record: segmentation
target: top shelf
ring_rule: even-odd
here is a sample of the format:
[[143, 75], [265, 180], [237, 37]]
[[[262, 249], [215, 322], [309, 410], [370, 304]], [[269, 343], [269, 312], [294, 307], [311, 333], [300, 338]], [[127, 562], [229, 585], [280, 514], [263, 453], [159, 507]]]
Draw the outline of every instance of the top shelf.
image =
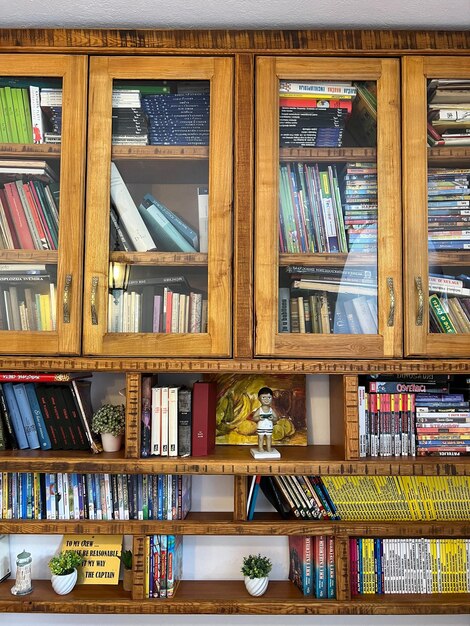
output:
[[[174, 146], [152, 145], [143, 146], [131, 145], [114, 145], [112, 148], [112, 158], [118, 160], [148, 159], [185, 160], [207, 160], [209, 157], [209, 146]], [[16, 156], [26, 155], [30, 158], [60, 158], [61, 150], [61, 144], [0, 144], [0, 156]]]

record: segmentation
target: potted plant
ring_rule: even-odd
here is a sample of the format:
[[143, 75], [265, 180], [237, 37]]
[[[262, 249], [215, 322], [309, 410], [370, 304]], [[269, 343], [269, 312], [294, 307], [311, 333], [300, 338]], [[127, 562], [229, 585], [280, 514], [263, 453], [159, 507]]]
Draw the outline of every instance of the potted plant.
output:
[[70, 592], [75, 586], [77, 579], [77, 567], [82, 565], [83, 560], [80, 554], [73, 550], [67, 550], [61, 552], [50, 559], [48, 565], [52, 574], [51, 578], [52, 586], [55, 592], [60, 595], [64, 595]]
[[272, 568], [272, 562], [268, 557], [259, 555], [250, 555], [243, 558], [243, 563], [241, 571], [244, 575], [244, 580], [247, 591], [254, 596], [259, 596], [264, 594], [267, 588], [269, 580], [269, 574]]
[[126, 591], [132, 591], [132, 550], [122, 550], [119, 558], [123, 566], [123, 589]]
[[104, 451], [113, 452], [121, 449], [122, 439], [125, 429], [125, 412], [124, 405], [119, 405], [105, 404], [93, 415], [92, 422], [92, 430], [96, 433], [101, 435], [102, 442]]

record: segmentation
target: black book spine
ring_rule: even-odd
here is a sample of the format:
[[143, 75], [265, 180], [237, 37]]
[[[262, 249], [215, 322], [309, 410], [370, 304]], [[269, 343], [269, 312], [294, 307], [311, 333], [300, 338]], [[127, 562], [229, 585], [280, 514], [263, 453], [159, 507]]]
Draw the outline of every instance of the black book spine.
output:
[[191, 389], [181, 387], [178, 391], [178, 456], [184, 457], [191, 456], [192, 420]]
[[56, 450], [60, 450], [64, 449], [64, 441], [55, 417], [50, 399], [49, 386], [45, 384], [37, 384], [36, 389], [37, 397], [44, 417], [47, 431], [48, 431], [52, 446], [52, 449]]
[[75, 450], [79, 449], [76, 434], [71, 424], [71, 418], [67, 411], [67, 409], [63, 395], [62, 390], [60, 386], [51, 386], [49, 392], [53, 411], [59, 426], [64, 442], [64, 449], [69, 450]]
[[2, 386], [0, 383], [0, 413], [2, 422], [4, 426], [4, 430], [6, 437], [6, 443], [10, 449], [18, 449], [18, 444], [17, 440], [12, 424], [11, 419], [5, 398]]
[[69, 429], [74, 433], [76, 444], [76, 449], [81, 450], [89, 450], [90, 447], [82, 423], [79, 413], [77, 409], [72, 391], [70, 385], [64, 385], [58, 389], [60, 389], [64, 403], [63, 410], [68, 416], [69, 422]]

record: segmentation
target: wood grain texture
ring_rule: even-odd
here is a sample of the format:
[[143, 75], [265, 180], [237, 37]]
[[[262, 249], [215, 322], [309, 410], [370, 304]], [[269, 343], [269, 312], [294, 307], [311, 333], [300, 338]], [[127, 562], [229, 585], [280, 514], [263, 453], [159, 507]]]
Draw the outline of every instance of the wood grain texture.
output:
[[358, 412], [358, 376], [347, 376], [341, 377], [330, 377], [330, 417], [331, 431], [336, 445], [344, 445], [345, 455], [345, 459], [359, 459], [359, 435]]
[[0, 610], [7, 613], [28, 612], [76, 614], [103, 613], [119, 614], [128, 613], [157, 614], [201, 614], [245, 615], [249, 614], [314, 615], [340, 614], [349, 615], [412, 614], [435, 614], [468, 613], [470, 606], [469, 594], [458, 594], [367, 596], [349, 601], [321, 600], [303, 596], [297, 587], [289, 581], [270, 581], [266, 594], [258, 598], [249, 595], [241, 580], [212, 581], [181, 581], [173, 599], [129, 599], [129, 594], [122, 591], [122, 586], [78, 585], [67, 596], [59, 596], [53, 592], [50, 581], [33, 580], [33, 593], [26, 596], [13, 596], [10, 592], [11, 583], [0, 586]]
[[248, 446], [216, 446], [214, 454], [204, 457], [149, 457], [141, 459], [126, 459], [123, 452], [94, 454], [86, 452], [80, 453], [64, 451], [46, 452], [31, 450], [16, 451], [12, 450], [3, 451], [1, 457], [3, 471], [89, 472], [123, 473], [170, 473], [247, 475], [296, 474], [373, 475], [387, 476], [392, 475], [470, 475], [470, 465], [466, 457], [424, 458], [419, 457], [373, 458], [345, 461], [343, 448], [326, 445], [292, 447], [280, 446], [281, 459], [274, 461], [255, 461], [251, 455]]
[[129, 373], [126, 376], [126, 419], [125, 442], [124, 446], [126, 459], [135, 459], [140, 458], [141, 448], [141, 414], [142, 410], [141, 389], [141, 374]]
[[381, 521], [363, 522], [284, 520], [276, 513], [255, 513], [253, 521], [235, 520], [232, 512], [222, 512], [207, 511], [203, 512], [190, 512], [185, 520], [173, 521], [135, 521], [90, 521], [86, 520], [76, 521], [43, 520], [39, 521], [27, 520], [0, 520], [0, 532], [11, 534], [68, 534], [72, 533], [85, 534], [129, 534], [136, 537], [149, 534], [215, 535], [246, 536], [273, 535], [277, 536], [298, 535], [315, 535], [328, 534], [336, 537], [353, 536], [410, 537], [428, 536], [433, 537], [445, 536], [451, 538], [468, 537], [470, 530], [470, 522], [453, 521], [447, 522], [404, 521], [400, 522]]
[[333, 55], [349, 55], [356, 52], [365, 55], [423, 54], [466, 55], [470, 46], [470, 35], [468, 31], [384, 30], [262, 30], [170, 30], [41, 29], [2, 29], [0, 33], [0, 48], [5, 51], [24, 52], [32, 51], [59, 52], [63, 51], [120, 53], [159, 54], [194, 52], [209, 53], [245, 52], [306, 53]]
[[347, 601], [351, 600], [350, 576], [349, 577], [350, 567], [350, 559], [349, 536], [342, 534], [337, 534], [335, 537], [335, 556], [336, 578], [336, 599], [340, 601]]
[[234, 504], [233, 517], [234, 521], [247, 521], [247, 502], [249, 489], [248, 484], [251, 480], [250, 476], [247, 480], [247, 476], [234, 475]]
[[253, 354], [254, 335], [253, 306], [253, 228], [254, 220], [253, 216], [254, 200], [251, 186], [245, 182], [253, 180], [254, 170], [253, 134], [254, 130], [254, 61], [252, 55], [239, 55], [235, 61], [235, 104], [234, 167], [234, 247], [233, 251], [234, 271], [233, 296], [233, 319], [234, 323], [233, 340], [233, 355], [237, 358], [250, 358]]

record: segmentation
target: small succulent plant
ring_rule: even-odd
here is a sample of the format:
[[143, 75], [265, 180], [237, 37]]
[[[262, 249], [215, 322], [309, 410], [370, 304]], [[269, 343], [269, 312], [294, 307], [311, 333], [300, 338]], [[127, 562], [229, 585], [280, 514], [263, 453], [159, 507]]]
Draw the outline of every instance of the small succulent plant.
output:
[[105, 404], [93, 415], [92, 424], [92, 430], [97, 434], [108, 433], [116, 436], [123, 435], [125, 428], [125, 412], [124, 405], [117, 405]]
[[241, 570], [244, 576], [248, 576], [250, 579], [259, 578], [264, 578], [268, 576], [272, 568], [272, 561], [267, 557], [259, 555], [250, 555], [248, 556], [243, 558], [243, 564]]

